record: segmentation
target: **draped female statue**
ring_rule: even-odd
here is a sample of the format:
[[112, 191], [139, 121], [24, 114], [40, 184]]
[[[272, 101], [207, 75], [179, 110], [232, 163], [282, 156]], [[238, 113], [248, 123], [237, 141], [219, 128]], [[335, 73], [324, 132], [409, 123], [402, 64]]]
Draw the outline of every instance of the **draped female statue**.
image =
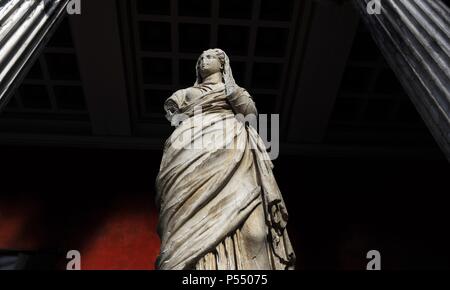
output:
[[[156, 269], [255, 269], [294, 269], [295, 257], [286, 229], [288, 215], [284, 201], [272, 172], [273, 165], [266, 151], [265, 145], [255, 129], [237, 118], [237, 113], [246, 116], [251, 114], [257, 115], [255, 104], [248, 92], [236, 84], [231, 71], [230, 62], [225, 52], [219, 49], [209, 49], [202, 53], [196, 64], [196, 81], [194, 86], [176, 91], [165, 103], [166, 116], [176, 127], [170, 138], [166, 141], [156, 185], [157, 194], [156, 201], [159, 212], [158, 233], [161, 239], [161, 248], [156, 264]], [[205, 140], [214, 141], [215, 147], [205, 146]], [[191, 146], [199, 141], [202, 146]]]

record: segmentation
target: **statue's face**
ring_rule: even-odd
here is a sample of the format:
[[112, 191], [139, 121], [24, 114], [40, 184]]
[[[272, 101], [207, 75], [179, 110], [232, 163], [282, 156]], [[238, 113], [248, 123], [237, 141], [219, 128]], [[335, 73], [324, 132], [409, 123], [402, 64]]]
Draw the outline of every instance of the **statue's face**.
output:
[[199, 67], [198, 67], [200, 75], [204, 78], [212, 74], [222, 71], [223, 67], [219, 59], [216, 54], [212, 51], [206, 51], [200, 56], [199, 61]]

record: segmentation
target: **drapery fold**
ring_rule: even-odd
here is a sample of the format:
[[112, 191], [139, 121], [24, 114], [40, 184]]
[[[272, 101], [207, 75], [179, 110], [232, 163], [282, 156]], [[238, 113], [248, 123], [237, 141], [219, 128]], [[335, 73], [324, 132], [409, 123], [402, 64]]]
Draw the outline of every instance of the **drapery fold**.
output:
[[[295, 257], [285, 228], [288, 216], [281, 194], [271, 171], [273, 166], [266, 153], [264, 144], [255, 129], [237, 120], [226, 98], [223, 86], [208, 89], [198, 100], [187, 100], [185, 90], [181, 90], [172, 95], [165, 103], [169, 119], [183, 113], [188, 117], [181, 122], [166, 143], [160, 169], [156, 183], [157, 194], [156, 201], [160, 211], [158, 230], [161, 240], [161, 251], [156, 264], [157, 269], [284, 269], [293, 268]], [[262, 245], [259, 254], [252, 253], [252, 243]]]

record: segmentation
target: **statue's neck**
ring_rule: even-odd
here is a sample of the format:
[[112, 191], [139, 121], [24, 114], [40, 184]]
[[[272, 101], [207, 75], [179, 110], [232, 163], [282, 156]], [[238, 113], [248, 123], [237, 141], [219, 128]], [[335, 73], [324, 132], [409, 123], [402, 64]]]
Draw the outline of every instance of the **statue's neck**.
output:
[[208, 76], [203, 79], [202, 84], [217, 84], [222, 82], [222, 74], [221, 72], [217, 72], [217, 73], [212, 74]]

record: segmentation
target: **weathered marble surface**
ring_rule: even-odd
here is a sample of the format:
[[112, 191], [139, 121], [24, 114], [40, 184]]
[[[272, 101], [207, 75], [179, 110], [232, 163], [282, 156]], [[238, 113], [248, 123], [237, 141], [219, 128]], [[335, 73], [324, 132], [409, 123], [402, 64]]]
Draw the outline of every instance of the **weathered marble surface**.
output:
[[[248, 92], [235, 84], [227, 55], [220, 48], [204, 51], [196, 65], [197, 80], [193, 87], [177, 91], [164, 103], [169, 121], [178, 126], [166, 143], [159, 173], [156, 181], [157, 195], [156, 202], [160, 210], [158, 230], [161, 240], [161, 251], [156, 264], [158, 269], [294, 269], [295, 257], [286, 229], [288, 215], [285, 204], [272, 172], [273, 165], [268, 157], [264, 143], [254, 128], [239, 121], [234, 114], [257, 114], [256, 106]], [[214, 140], [215, 146], [208, 148], [204, 146], [185, 148], [199, 141]], [[188, 117], [180, 124], [177, 118], [181, 113]], [[194, 132], [191, 138], [180, 138], [187, 132]], [[195, 113], [200, 106], [201, 113]]]

